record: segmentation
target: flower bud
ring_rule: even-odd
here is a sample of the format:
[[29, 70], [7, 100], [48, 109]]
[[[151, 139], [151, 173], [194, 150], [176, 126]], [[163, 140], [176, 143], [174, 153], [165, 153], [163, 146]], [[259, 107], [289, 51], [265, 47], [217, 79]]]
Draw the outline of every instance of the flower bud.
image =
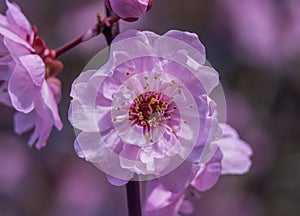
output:
[[117, 15], [123, 19], [129, 22], [136, 21], [139, 17], [145, 13], [151, 8], [152, 4], [152, 0], [105, 0], [107, 7]]

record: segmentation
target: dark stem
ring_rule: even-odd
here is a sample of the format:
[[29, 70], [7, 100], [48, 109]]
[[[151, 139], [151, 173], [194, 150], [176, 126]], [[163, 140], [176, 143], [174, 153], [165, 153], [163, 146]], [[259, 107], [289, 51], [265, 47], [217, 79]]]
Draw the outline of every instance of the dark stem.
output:
[[112, 16], [112, 12], [108, 9], [107, 10], [107, 18], [104, 17], [100, 15], [97, 16], [98, 20], [98, 21], [94, 27], [85, 32], [85, 33], [74, 40], [59, 48], [55, 50], [54, 49], [55, 55], [55, 57], [57, 57], [73, 48], [82, 43], [91, 39], [96, 36], [97, 36], [101, 33], [103, 33], [104, 34], [108, 44], [109, 46], [116, 35], [115, 31], [113, 34], [113, 27], [118, 29], [118, 22], [121, 18], [117, 16]]
[[[113, 40], [112, 28], [111, 24], [110, 26], [105, 26], [104, 30], [103, 28], [103, 33], [106, 39], [108, 46], [110, 46]], [[106, 7], [106, 15], [107, 17], [111, 17], [112, 16], [112, 12], [109, 10], [107, 6]]]
[[110, 46], [113, 40], [119, 33], [119, 23], [120, 17], [114, 14], [110, 9], [106, 7], [106, 15], [108, 18], [103, 22], [105, 22], [105, 26], [102, 31], [106, 39], [108, 46]]
[[129, 181], [126, 186], [127, 197], [128, 215], [129, 216], [142, 216], [141, 212], [141, 208], [140, 191], [140, 186], [138, 181]]
[[83, 42], [83, 36], [81, 36], [79, 37], [67, 44], [55, 50], [56, 56], [57, 57], [71, 49]]

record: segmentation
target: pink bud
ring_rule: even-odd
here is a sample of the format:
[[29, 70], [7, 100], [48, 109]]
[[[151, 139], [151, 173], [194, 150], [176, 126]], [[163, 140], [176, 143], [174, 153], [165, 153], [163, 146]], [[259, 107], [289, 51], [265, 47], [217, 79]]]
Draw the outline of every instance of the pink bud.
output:
[[151, 8], [152, 4], [152, 0], [105, 0], [107, 7], [124, 20], [125, 20], [129, 22], [136, 21], [139, 17], [145, 13]]

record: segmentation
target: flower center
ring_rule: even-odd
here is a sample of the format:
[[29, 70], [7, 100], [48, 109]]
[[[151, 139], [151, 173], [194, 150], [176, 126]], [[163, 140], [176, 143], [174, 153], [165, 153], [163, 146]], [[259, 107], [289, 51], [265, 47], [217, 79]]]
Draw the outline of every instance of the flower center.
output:
[[152, 127], [156, 127], [159, 125], [163, 124], [165, 120], [171, 118], [171, 113], [176, 107], [174, 106], [171, 108], [170, 104], [173, 103], [169, 97], [159, 92], [150, 91], [148, 92], [144, 92], [143, 94], [139, 94], [133, 101], [128, 111], [129, 117], [129, 123], [132, 125], [136, 124], [143, 127], [145, 132], [149, 132]]

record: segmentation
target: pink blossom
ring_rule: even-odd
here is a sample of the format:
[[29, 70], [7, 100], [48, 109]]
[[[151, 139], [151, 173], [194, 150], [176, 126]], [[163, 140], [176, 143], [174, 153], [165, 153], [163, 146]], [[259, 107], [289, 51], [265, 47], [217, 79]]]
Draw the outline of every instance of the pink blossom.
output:
[[150, 8], [152, 4], [152, 0], [105, 0], [107, 6], [117, 15], [123, 19], [127, 21], [133, 21], [137, 20], [140, 16], [146, 13]]
[[59, 80], [55, 76], [62, 68], [62, 63], [54, 59], [54, 55], [46, 46], [43, 40], [37, 36], [37, 32], [36, 28], [32, 29], [30, 24], [17, 5], [6, 1], [8, 9], [5, 16], [1, 15], [0, 20], [1, 50], [2, 56], [0, 60], [0, 64], [5, 70], [1, 70], [0, 83], [0, 87], [5, 86], [0, 94], [1, 102], [5, 97], [5, 103], [10, 105], [18, 111], [15, 117], [15, 132], [19, 134], [23, 133], [34, 127], [36, 127], [29, 141], [29, 146], [35, 144], [37, 148], [44, 147], [54, 124], [59, 131], [63, 126], [58, 113], [57, 103], [60, 101], [60, 91], [61, 85]]
[[192, 212], [193, 212], [193, 207], [192, 203], [186, 200], [185, 199], [185, 194], [183, 193], [173, 193], [167, 190], [157, 181], [152, 181], [148, 183], [147, 184], [147, 193], [146, 191], [147, 199], [146, 204], [144, 208], [144, 214], [147, 216], [158, 216], [163, 215], [174, 216], [178, 216], [184, 214], [188, 214]]
[[205, 191], [213, 187], [222, 173], [222, 175], [229, 174], [244, 174], [249, 171], [251, 164], [250, 158], [252, 154], [252, 149], [248, 144], [241, 140], [240, 140], [236, 131], [228, 125], [222, 124], [219, 126], [224, 128], [224, 133], [219, 145], [219, 150], [215, 152], [214, 156], [205, 164], [198, 164], [199, 168], [195, 178], [190, 183], [186, 190], [179, 193], [173, 193], [165, 189], [159, 182], [155, 181], [149, 182], [147, 187], [148, 189], [146, 201], [144, 209], [145, 215], [149, 216], [162, 215], [166, 215], [175, 216], [188, 214], [193, 211], [192, 204], [189, 199], [191, 194], [195, 198], [199, 199], [199, 192]]
[[212, 157], [217, 149], [217, 142], [221, 136], [221, 129], [218, 125], [216, 107], [215, 102], [208, 96], [215, 86], [219, 84], [218, 74], [212, 67], [204, 66], [206, 60], [204, 47], [195, 34], [177, 31], [170, 31], [162, 36], [157, 35], [151, 32], [141, 32], [132, 30], [121, 34], [113, 41], [108, 62], [97, 70], [90, 70], [82, 73], [73, 84], [71, 95], [73, 99], [70, 106], [69, 118], [74, 127], [80, 130], [75, 143], [75, 148], [78, 155], [93, 163], [107, 174], [110, 182], [116, 185], [126, 184], [136, 174], [140, 175], [137, 180], [146, 180], [158, 178], [163, 186], [170, 191], [177, 192], [183, 191], [194, 178], [199, 168], [195, 163], [204, 163]]

